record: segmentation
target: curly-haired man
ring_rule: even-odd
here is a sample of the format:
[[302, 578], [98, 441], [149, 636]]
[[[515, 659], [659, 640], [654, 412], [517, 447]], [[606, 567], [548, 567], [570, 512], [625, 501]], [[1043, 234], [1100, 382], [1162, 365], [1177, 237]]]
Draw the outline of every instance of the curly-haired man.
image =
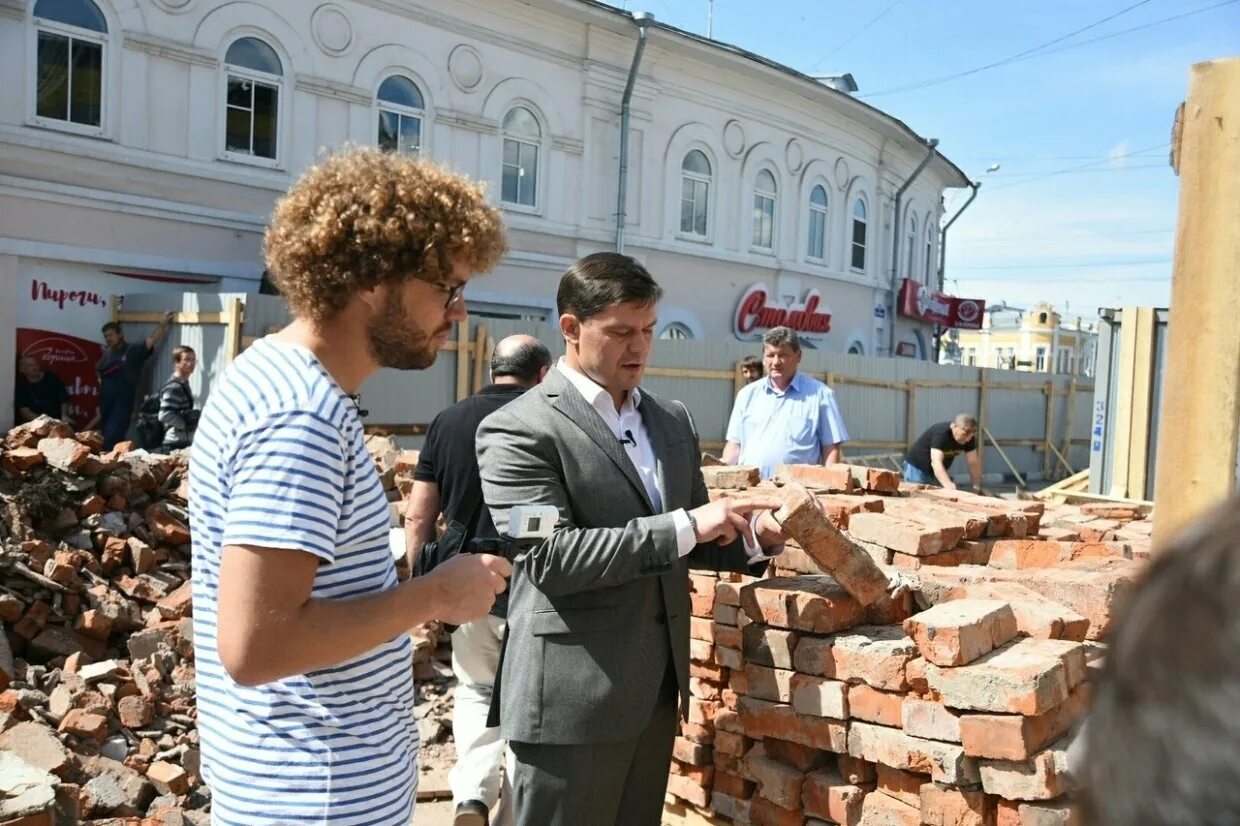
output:
[[203, 410], [192, 455], [191, 486], [198, 705], [204, 777], [213, 792], [213, 823], [408, 824], [416, 795], [418, 737], [413, 707], [411, 627], [432, 619], [460, 625], [486, 615], [512, 569], [503, 558], [461, 554], [425, 576], [399, 584], [389, 546], [388, 503], [365, 443], [354, 397], [363, 381], [378, 368], [421, 369], [431, 365], [454, 323], [466, 319], [462, 289], [473, 273], [489, 271], [506, 251], [502, 221], [477, 186], [428, 162], [371, 150], [352, 150], [330, 157], [306, 172], [277, 205], [266, 238], [267, 268], [295, 317], [287, 328], [254, 344], [230, 367]]

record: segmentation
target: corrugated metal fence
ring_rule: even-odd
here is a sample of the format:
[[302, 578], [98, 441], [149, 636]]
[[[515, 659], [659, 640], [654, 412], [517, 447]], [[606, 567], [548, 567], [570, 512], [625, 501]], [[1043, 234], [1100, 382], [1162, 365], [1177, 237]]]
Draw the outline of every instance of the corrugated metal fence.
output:
[[[974, 413], [995, 441], [982, 445], [986, 473], [1011, 475], [1012, 468], [1031, 479], [1058, 477], [1087, 466], [1093, 387], [1090, 379], [969, 367], [942, 366], [910, 360], [866, 357], [806, 350], [800, 369], [826, 381], [836, 392], [851, 438], [844, 452], [849, 461], [864, 457], [879, 465], [903, 451], [926, 427], [964, 412]], [[487, 381], [489, 361], [495, 342], [512, 333], [527, 333], [542, 339], [557, 357], [564, 349], [558, 330], [543, 322], [470, 318], [431, 368], [418, 372], [380, 371], [361, 388], [369, 429], [392, 433], [405, 445], [416, 446], [436, 412], [477, 390]], [[170, 348], [184, 342], [198, 350], [200, 367], [192, 386], [202, 399], [235, 351], [288, 321], [282, 300], [271, 296], [191, 293], [179, 297], [155, 294], [126, 296], [118, 319], [125, 321], [130, 341], [147, 335], [162, 311], [181, 311], [153, 372], [160, 376], [171, 373]], [[742, 342], [660, 341], [656, 343], [644, 384], [654, 393], [683, 400], [693, 413], [706, 449], [720, 450], [732, 404], [741, 383], [737, 364], [743, 357], [761, 352], [756, 345]], [[241, 319], [230, 326], [234, 306]]]

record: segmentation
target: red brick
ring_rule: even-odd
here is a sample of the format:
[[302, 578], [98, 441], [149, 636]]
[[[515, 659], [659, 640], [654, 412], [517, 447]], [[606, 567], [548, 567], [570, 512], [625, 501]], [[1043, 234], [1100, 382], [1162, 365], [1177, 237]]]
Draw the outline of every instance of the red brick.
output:
[[[905, 699], [902, 712], [902, 727], [906, 733], [913, 737], [957, 743], [961, 743], [961, 714], [937, 702], [910, 697]], [[966, 754], [970, 753], [966, 747]]]
[[851, 516], [849, 533], [856, 538], [877, 544], [894, 551], [919, 556], [924, 556], [940, 553], [951, 548], [945, 543], [942, 531], [923, 525], [890, 516], [885, 513], [862, 513]]
[[738, 607], [741, 605], [740, 596], [741, 585], [737, 583], [721, 581], [716, 584], [715, 593], [715, 599], [718, 604]]
[[14, 476], [21, 476], [31, 469], [41, 466], [45, 460], [43, 454], [37, 449], [30, 447], [18, 447], [5, 451], [3, 455], [3, 467]]
[[739, 800], [748, 800], [753, 796], [755, 789], [755, 783], [738, 775], [717, 770], [714, 779], [714, 791]]
[[928, 826], [994, 826], [996, 814], [996, 801], [982, 792], [974, 791], [964, 791], [931, 783], [927, 783], [920, 788], [920, 808], [922, 822]]
[[1043, 802], [1014, 802], [1002, 801], [1000, 805], [1008, 802], [1010, 819], [1000, 823], [1009, 823], [1013, 826], [1085, 826], [1083, 818], [1075, 806], [1067, 798]]
[[748, 776], [757, 782], [757, 794], [784, 809], [795, 809], [799, 807], [804, 773], [794, 768], [765, 755], [761, 745], [754, 748], [745, 758], [744, 763]]
[[729, 648], [738, 649], [743, 648], [743, 639], [741, 629], [737, 627], [719, 625], [714, 626], [714, 641], [716, 645]]
[[81, 613], [75, 623], [75, 629], [85, 636], [100, 640], [106, 640], [112, 630], [112, 620], [98, 610], [91, 609]]
[[969, 599], [1002, 600], [1009, 604], [1016, 619], [1018, 632], [1023, 635], [1041, 639], [1061, 639], [1084, 641], [1090, 622], [1071, 608], [1049, 600], [1018, 582], [986, 582], [960, 586], [947, 593], [947, 599]]
[[963, 749], [957, 745], [911, 737], [899, 729], [880, 726], [860, 721], [854, 721], [849, 724], [848, 739], [848, 754], [896, 768], [930, 775], [937, 782], [964, 785], [977, 782], [978, 772], [976, 761], [965, 756]]
[[670, 769], [672, 774], [686, 777], [706, 789], [710, 789], [713, 785], [716, 770], [714, 765], [690, 765], [673, 760]]
[[903, 694], [892, 692], [883, 692], [864, 684], [849, 685], [848, 694], [848, 709], [850, 718], [857, 719], [897, 728], [902, 725], [902, 710], [904, 698]]
[[847, 465], [834, 465], [828, 466], [804, 464], [785, 464], [777, 467], [774, 478], [788, 487], [795, 483], [815, 491], [833, 491], [845, 493], [851, 493], [855, 486], [854, 478]]
[[856, 826], [861, 822], [862, 808], [867, 789], [861, 786], [847, 782], [836, 772], [821, 771], [806, 774], [802, 796], [802, 806], [806, 814], [834, 823]]
[[921, 787], [930, 781], [925, 775], [905, 771], [881, 764], [877, 764], [876, 768], [877, 774], [877, 790], [902, 802], [909, 806], [920, 808], [921, 802]]
[[739, 650], [718, 646], [715, 648], [715, 659], [720, 666], [727, 669], [739, 669], [743, 668], [745, 662], [743, 653]]
[[725, 679], [723, 667], [716, 663], [712, 663], [690, 662], [690, 676], [716, 683], [722, 682]]
[[1067, 767], [1066, 745], [1062, 741], [1057, 746], [1039, 753], [1027, 762], [984, 760], [980, 761], [980, 772], [983, 789], [988, 793], [1011, 800], [1053, 800], [1068, 792], [1070, 783]]
[[917, 653], [916, 644], [899, 627], [885, 626], [860, 626], [849, 632], [829, 637], [801, 637], [794, 653], [794, 666], [798, 672], [849, 682], [862, 681], [876, 688], [894, 691], [907, 690], [906, 665]]
[[749, 815], [752, 823], [758, 826], [803, 826], [804, 818], [799, 805], [794, 809], [787, 809], [780, 807], [759, 795], [755, 795], [751, 802]]
[[886, 596], [889, 585], [888, 578], [869, 555], [832, 523], [821, 510], [815, 498], [802, 486], [791, 486], [785, 489], [785, 502], [775, 516], [784, 529], [824, 572], [828, 572], [843, 589], [861, 605], [869, 605]]
[[950, 567], [971, 564], [975, 553], [971, 548], [965, 548], [957, 547], [952, 550], [925, 556], [916, 556], [904, 553], [892, 552], [892, 563], [895, 567], [907, 570], [917, 570], [925, 566]]
[[793, 675], [790, 685], [792, 706], [797, 713], [809, 716], [845, 720], [849, 717], [848, 690], [847, 684], [839, 681], [797, 673]]
[[748, 686], [748, 695], [773, 702], [791, 703], [791, 681], [795, 673], [785, 669], [776, 669], [750, 663], [745, 666], [745, 675]]
[[726, 605], [720, 602], [717, 594], [714, 609], [715, 634], [717, 634], [721, 627], [734, 628], [739, 626], [739, 606]]
[[721, 700], [721, 689], [718, 685], [701, 680], [698, 678], [690, 677], [690, 692], [693, 696], [703, 700]]
[[109, 537], [105, 540], [101, 555], [102, 569], [105, 574], [110, 574], [125, 564], [128, 545], [124, 539], [117, 537]]
[[189, 542], [191, 538], [189, 528], [162, 505], [153, 505], [147, 509], [145, 514], [148, 528], [155, 537], [160, 541], [175, 545], [185, 544]]
[[928, 662], [943, 666], [955, 666], [966, 665], [1013, 639], [1017, 633], [1017, 623], [1011, 608], [1006, 602], [968, 599], [942, 602], [905, 621], [904, 630], [915, 640], [922, 655]]
[[960, 739], [966, 754], [977, 757], [1018, 761], [1027, 760], [1067, 734], [1082, 718], [1087, 710], [1090, 696], [1090, 684], [1084, 683], [1076, 687], [1065, 702], [1040, 715], [1031, 717], [1002, 714], [965, 714], [960, 719]]
[[122, 725], [132, 730], [145, 728], [151, 721], [153, 714], [153, 709], [150, 701], [138, 696], [128, 696], [121, 699], [117, 705], [118, 715]]
[[738, 757], [742, 757], [752, 745], [752, 741], [744, 735], [725, 731], [717, 731], [715, 736], [714, 747], [716, 753]]
[[845, 754], [838, 754], [837, 759], [838, 772], [848, 784], [861, 786], [872, 786], [877, 780], [876, 764]]
[[714, 655], [715, 647], [712, 643], [697, 639], [689, 639], [690, 658], [695, 660], [707, 662], [714, 660]]
[[709, 618], [705, 618], [693, 616], [690, 619], [690, 639], [694, 639], [709, 642], [714, 642], [713, 620]]
[[799, 640], [798, 632], [774, 628], [755, 623], [746, 627], [743, 632], [743, 651], [746, 662], [774, 668], [793, 669], [793, 652]]
[[766, 755], [772, 759], [794, 768], [803, 773], [822, 768], [833, 758], [829, 752], [803, 745], [783, 740], [769, 739], [762, 742]]
[[716, 790], [712, 792], [710, 804], [711, 809], [715, 814], [732, 822], [739, 823], [751, 823], [750, 814], [751, 803], [749, 799], [739, 799]]
[[752, 619], [771, 626], [811, 633], [824, 634], [848, 629], [862, 623], [865, 616], [864, 608], [830, 577], [804, 577], [763, 580], [744, 587], [741, 593], [743, 611]]
[[682, 736], [686, 739], [699, 744], [709, 745], [714, 742], [716, 734], [713, 723], [709, 725], [698, 724], [685, 721], [681, 725], [681, 730]]
[[71, 438], [59, 438], [53, 437], [40, 440], [37, 446], [38, 452], [42, 454], [49, 466], [64, 471], [73, 471], [82, 466], [90, 456], [90, 449]]
[[688, 720], [693, 723], [704, 724], [712, 722], [715, 716], [722, 707], [722, 703], [709, 701], [704, 701], [691, 696], [689, 699], [689, 705]]
[[759, 468], [747, 466], [735, 466], [722, 465], [701, 468], [706, 486], [712, 489], [747, 489], [753, 487], [759, 483], [761, 478]]
[[843, 752], [847, 750], [848, 726], [844, 722], [798, 714], [788, 705], [772, 703], [752, 697], [742, 697], [740, 701], [740, 719], [746, 735], [755, 739], [780, 739], [826, 751]]
[[932, 690], [938, 693], [946, 705], [959, 709], [1021, 714], [1029, 716], [1043, 714], [1066, 700], [1071, 690], [1085, 678], [1085, 650], [1082, 644], [1068, 641], [1022, 638], [968, 665], [954, 668], [943, 668], [928, 662], [926, 667], [927, 679]]
[[863, 804], [860, 826], [921, 826], [920, 809], [880, 792], [867, 795]]
[[70, 710], [62, 720], [58, 728], [59, 731], [82, 737], [92, 738], [101, 741], [106, 737], [108, 726], [107, 719], [103, 715], [88, 713], [79, 708]]
[[667, 791], [674, 796], [697, 806], [705, 807], [709, 804], [710, 792], [690, 778], [682, 775], [669, 775]]
[[713, 608], [714, 600], [712, 595], [696, 593], [690, 593], [691, 612], [692, 616], [699, 617], [711, 617]]

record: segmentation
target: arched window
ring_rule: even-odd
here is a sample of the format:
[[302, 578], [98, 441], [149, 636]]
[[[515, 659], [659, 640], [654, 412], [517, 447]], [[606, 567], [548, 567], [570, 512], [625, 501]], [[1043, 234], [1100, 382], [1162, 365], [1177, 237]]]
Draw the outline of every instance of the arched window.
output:
[[687, 326], [678, 322], [672, 322], [665, 327], [660, 334], [660, 338], [666, 340], [690, 340], [694, 336]]
[[682, 188], [680, 230], [681, 234], [699, 239], [706, 239], [708, 235], [709, 202], [712, 171], [709, 159], [702, 151], [694, 149], [685, 154], [682, 164]]
[[809, 202], [809, 228], [807, 256], [812, 259], [821, 261], [825, 259], [826, 247], [826, 235], [828, 207], [828, 198], [826, 190], [822, 185], [815, 185], [811, 192]]
[[378, 89], [377, 98], [379, 110], [378, 119], [378, 144], [381, 150], [417, 154], [421, 149], [424, 108], [423, 97], [413, 81], [401, 75], [393, 75], [384, 80]]
[[90, 0], [38, 0], [33, 9], [37, 36], [36, 62], [35, 114], [36, 118], [76, 125], [95, 132], [103, 125], [105, 52], [108, 42], [107, 22], [98, 6]]
[[937, 277], [938, 273], [933, 254], [935, 233], [930, 217], [927, 215], [925, 233], [925, 252], [926, 282], [928, 286], [942, 288], [938, 284]]
[[279, 122], [279, 110], [283, 76], [282, 64], [274, 48], [256, 37], [242, 37], [231, 44], [225, 55], [226, 101], [225, 151], [234, 155], [276, 160], [278, 156]]
[[851, 268], [860, 271], [864, 271], [866, 266], [867, 209], [863, 199], [859, 198], [855, 201], [852, 213], [851, 246]]
[[853, 341], [848, 348], [847, 353], [851, 355], [864, 355], [864, 347], [859, 341]]
[[504, 118], [502, 127], [503, 139], [503, 159], [501, 200], [506, 203], [530, 207], [536, 207], [539, 153], [543, 131], [538, 120], [528, 108], [519, 106], [510, 110]]
[[752, 245], [758, 249], [773, 250], [777, 189], [775, 178], [769, 170], [763, 169], [758, 172], [755, 178], [753, 194], [753, 212]]
[[917, 218], [909, 212], [906, 223], [907, 227], [906, 260], [906, 276], [910, 279], [915, 279], [916, 267], [915, 268], [917, 240], [918, 236], [917, 229]]

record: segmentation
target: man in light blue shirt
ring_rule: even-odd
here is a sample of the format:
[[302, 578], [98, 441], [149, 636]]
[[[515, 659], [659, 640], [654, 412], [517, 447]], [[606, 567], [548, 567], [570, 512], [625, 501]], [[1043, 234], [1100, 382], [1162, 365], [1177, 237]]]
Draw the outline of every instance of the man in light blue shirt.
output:
[[745, 386], [737, 396], [728, 426], [723, 457], [725, 463], [759, 467], [763, 478], [771, 478], [780, 464], [832, 464], [840, 461], [840, 446], [848, 437], [833, 391], [822, 382], [797, 372], [802, 355], [798, 334], [788, 327], [775, 327], [765, 334], [763, 360], [768, 377]]

